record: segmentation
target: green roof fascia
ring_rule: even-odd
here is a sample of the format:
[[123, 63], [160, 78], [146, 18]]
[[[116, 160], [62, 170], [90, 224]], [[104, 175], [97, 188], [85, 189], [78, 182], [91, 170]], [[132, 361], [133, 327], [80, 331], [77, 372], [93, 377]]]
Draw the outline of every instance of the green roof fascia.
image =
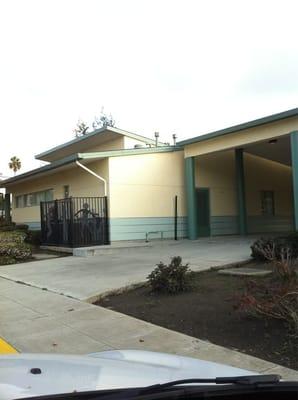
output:
[[182, 146], [211, 139], [228, 134], [247, 129], [278, 121], [284, 119], [296, 116], [298, 116], [298, 107], [290, 110], [276, 114], [254, 120], [223, 129], [199, 136], [178, 142], [178, 145]]
[[95, 136], [102, 133], [106, 131], [108, 131], [132, 138], [138, 140], [151, 144], [155, 144], [155, 140], [153, 139], [147, 138], [141, 135], [140, 135], [126, 131], [113, 127], [102, 127], [104, 128], [97, 129], [87, 134], [71, 140], [60, 145], [54, 147], [44, 152], [35, 155], [35, 158], [38, 159], [48, 155], [69, 146], [80, 142], [86, 140], [91, 137]]
[[81, 160], [100, 158], [117, 157], [121, 156], [140, 155], [159, 153], [164, 153], [168, 152], [181, 151], [183, 150], [183, 147], [179, 146], [162, 146], [158, 147], [152, 147], [136, 149], [115, 150], [99, 152], [79, 153], [78, 154]]
[[64, 158], [60, 160], [55, 161], [49, 164], [42, 167], [38, 168], [32, 170], [16, 176], [2, 181], [0, 183], [0, 187], [5, 187], [10, 184], [12, 184], [19, 181], [23, 179], [30, 178], [34, 176], [60, 167], [71, 163], [80, 160], [80, 158], [78, 154], [74, 154], [72, 155]]

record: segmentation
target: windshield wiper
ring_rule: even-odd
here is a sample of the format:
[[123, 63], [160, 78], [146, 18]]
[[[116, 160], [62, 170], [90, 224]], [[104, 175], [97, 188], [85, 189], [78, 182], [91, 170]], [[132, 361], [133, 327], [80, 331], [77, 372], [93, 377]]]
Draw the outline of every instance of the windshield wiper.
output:
[[115, 400], [128, 399], [144, 395], [156, 394], [168, 390], [185, 390], [186, 385], [190, 385], [188, 389], [196, 390], [196, 386], [192, 384], [204, 384], [227, 385], [239, 385], [247, 387], [258, 387], [263, 385], [278, 384], [281, 378], [279, 375], [249, 375], [247, 376], [221, 377], [213, 378], [194, 378], [171, 381], [165, 383], [152, 385], [143, 387], [138, 387], [130, 389], [125, 389], [109, 394], [105, 393], [102, 397], [98, 396], [93, 400]]
[[248, 375], [246, 376], [224, 377], [209, 378], [203, 379], [205, 378], [195, 378], [187, 379], [172, 381], [160, 384], [151, 385], [140, 389], [142, 393], [153, 390], [160, 389], [177, 386], [178, 385], [192, 384], [196, 383], [201, 384], [230, 384], [247, 385], [270, 384], [278, 383], [281, 378], [279, 375]]
[[[280, 381], [281, 377], [278, 375], [249, 375], [245, 376], [224, 377], [208, 378], [194, 378], [177, 380], [143, 387], [98, 390], [83, 392], [64, 393], [51, 395], [36, 396], [25, 399], [28, 400], [78, 400], [114, 400], [131, 399], [153, 394], [158, 394], [162, 392], [167, 392], [171, 393], [175, 391], [176, 396], [179, 392], [183, 393], [187, 390], [187, 394], [209, 390], [216, 390], [216, 385], [223, 385], [222, 389], [243, 388], [243, 390], [250, 389], [259, 389], [277, 385]], [[205, 386], [200, 386], [195, 384], [208, 384]], [[207, 385], [209, 384], [213, 384], [213, 386]]]

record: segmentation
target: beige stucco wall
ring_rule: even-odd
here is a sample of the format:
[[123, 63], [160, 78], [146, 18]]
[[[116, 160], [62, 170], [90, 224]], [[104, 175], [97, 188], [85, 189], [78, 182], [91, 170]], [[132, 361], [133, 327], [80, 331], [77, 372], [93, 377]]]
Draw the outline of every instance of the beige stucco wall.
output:
[[289, 216], [293, 215], [292, 182], [292, 171], [291, 167], [253, 155], [246, 153], [244, 155], [244, 165], [246, 188], [247, 213], [249, 216], [262, 215], [261, 204], [261, 191], [263, 190], [274, 191], [275, 207], [275, 214], [281, 216]]
[[178, 195], [178, 212], [179, 216], [186, 216], [184, 193], [184, 162], [183, 151], [178, 152], [160, 153], [142, 155], [115, 157], [109, 159], [110, 199], [110, 217], [115, 218], [140, 217], [168, 217], [174, 215], [174, 196]]
[[195, 175], [196, 181], [196, 187], [204, 188], [205, 187], [210, 189], [210, 211], [212, 216], [216, 215], [225, 216], [232, 216], [237, 214], [235, 181], [235, 170], [234, 151], [225, 151], [201, 156], [196, 158], [196, 171]]
[[[104, 196], [103, 185], [97, 178], [76, 166], [70, 168], [42, 177], [35, 179], [9, 187], [8, 190], [13, 194], [12, 207], [12, 217], [13, 221], [18, 223], [25, 222], [35, 222], [40, 220], [40, 210], [39, 206], [19, 208], [15, 208], [15, 196], [50, 189], [54, 189], [54, 199], [64, 198], [64, 185], [69, 185], [70, 192], [70, 196], [76, 197], [85, 196]], [[88, 163], [87, 167], [108, 180], [108, 159], [104, 160]]]
[[[244, 152], [244, 163], [247, 215], [251, 216], [258, 215], [262, 215], [261, 204], [261, 191], [266, 190], [270, 190], [274, 191], [275, 203], [275, 214], [281, 216], [290, 216], [293, 214], [292, 197], [292, 174], [291, 167], [256, 156]], [[211, 216], [235, 216], [238, 214], [237, 207], [235, 165], [234, 150], [214, 153], [200, 156], [196, 158], [196, 187], [205, 187], [210, 189], [210, 206]]]
[[204, 141], [191, 144], [185, 146], [185, 157], [188, 157], [206, 154], [210, 153], [244, 146], [249, 144], [271, 139], [272, 138], [282, 136], [288, 134], [293, 131], [298, 130], [298, 117], [294, 117], [257, 127], [239, 131], [215, 138]]

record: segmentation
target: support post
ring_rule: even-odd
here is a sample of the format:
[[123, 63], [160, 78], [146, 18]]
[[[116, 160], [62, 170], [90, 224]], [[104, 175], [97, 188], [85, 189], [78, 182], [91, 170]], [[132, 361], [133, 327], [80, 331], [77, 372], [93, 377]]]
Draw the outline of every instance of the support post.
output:
[[177, 227], [178, 229], [177, 221], [178, 223], [178, 196], [176, 195], [174, 199], [174, 240], [178, 241]]
[[298, 131], [295, 131], [290, 134], [291, 146], [292, 171], [293, 191], [293, 199], [294, 219], [294, 227], [295, 231], [298, 231]]
[[197, 207], [196, 200], [195, 177], [195, 157], [190, 157], [185, 159], [185, 176], [186, 198], [187, 204], [188, 226], [188, 238], [192, 240], [197, 239]]
[[6, 193], [5, 196], [4, 206], [5, 214], [5, 222], [9, 224], [11, 223], [11, 199], [10, 201], [11, 196], [10, 193]]
[[246, 206], [245, 185], [244, 168], [243, 153], [243, 149], [235, 149], [235, 160], [236, 182], [237, 201], [238, 207], [238, 216], [239, 232], [242, 236], [247, 234], [247, 225]]

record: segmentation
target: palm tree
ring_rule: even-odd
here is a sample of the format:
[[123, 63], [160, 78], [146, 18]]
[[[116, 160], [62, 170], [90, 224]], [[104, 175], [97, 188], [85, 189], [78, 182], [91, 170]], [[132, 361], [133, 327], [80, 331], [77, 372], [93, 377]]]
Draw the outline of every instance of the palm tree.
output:
[[9, 168], [13, 170], [14, 171], [14, 175], [15, 175], [17, 171], [21, 168], [21, 162], [19, 158], [15, 156], [14, 156], [12, 157], [11, 158], [9, 164]]

